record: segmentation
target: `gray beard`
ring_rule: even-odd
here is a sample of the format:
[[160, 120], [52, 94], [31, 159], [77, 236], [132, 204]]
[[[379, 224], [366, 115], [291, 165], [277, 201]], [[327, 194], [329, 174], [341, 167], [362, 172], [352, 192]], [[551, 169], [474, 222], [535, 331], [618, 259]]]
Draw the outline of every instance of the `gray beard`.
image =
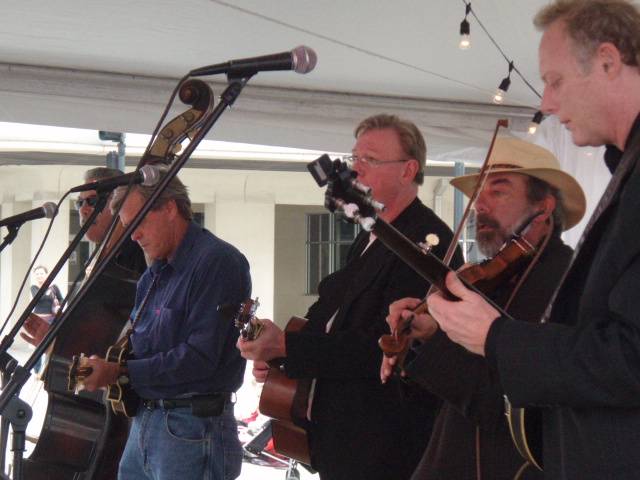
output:
[[[495, 227], [491, 232], [483, 233], [476, 233], [476, 241], [479, 252], [489, 258], [495, 257], [507, 241], [522, 224], [526, 220], [534, 213], [532, 208], [530, 207], [521, 215], [515, 223], [508, 228], [503, 227], [497, 220], [491, 217], [487, 217], [483, 222]], [[476, 218], [476, 225], [478, 221]]]

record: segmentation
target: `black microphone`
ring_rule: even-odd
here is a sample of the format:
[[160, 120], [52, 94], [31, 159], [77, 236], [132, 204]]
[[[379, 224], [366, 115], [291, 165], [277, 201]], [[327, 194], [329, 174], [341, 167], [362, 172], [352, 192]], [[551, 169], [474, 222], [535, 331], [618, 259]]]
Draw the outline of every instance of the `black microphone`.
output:
[[313, 70], [317, 62], [317, 56], [314, 50], [305, 46], [299, 46], [288, 52], [235, 60], [199, 68], [191, 71], [189, 75], [193, 77], [197, 76], [212, 75], [226, 73], [232, 76], [244, 78], [255, 74], [261, 71], [269, 71], [294, 70], [295, 72], [305, 74]]
[[159, 171], [156, 167], [149, 165], [145, 165], [136, 172], [121, 175], [90, 183], [77, 186], [70, 189], [70, 192], [80, 192], [94, 190], [101, 192], [112, 190], [120, 186], [127, 185], [130, 183], [132, 177], [134, 178], [133, 183], [136, 184], [142, 184], [146, 186], [150, 186], [154, 185], [159, 181], [160, 175]]
[[51, 202], [47, 202], [41, 207], [9, 217], [0, 221], [0, 227], [5, 226], [18, 226], [28, 221], [47, 217], [49, 219], [55, 217], [57, 213], [57, 207], [55, 203]]

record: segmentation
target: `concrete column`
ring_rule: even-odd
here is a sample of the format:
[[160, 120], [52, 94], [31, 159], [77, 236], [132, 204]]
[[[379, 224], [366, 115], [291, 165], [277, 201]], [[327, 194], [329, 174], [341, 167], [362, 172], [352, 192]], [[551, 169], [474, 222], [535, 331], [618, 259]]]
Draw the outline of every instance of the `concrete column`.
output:
[[[13, 247], [12, 245], [7, 245], [0, 255], [0, 318], [3, 322], [9, 313], [13, 300]], [[14, 214], [14, 206], [13, 202], [6, 202], [2, 204], [1, 213], [1, 218], [6, 218]], [[3, 240], [7, 234], [7, 228], [0, 228], [1, 240]]]
[[[260, 306], [257, 313], [259, 317], [273, 318], [274, 304], [274, 239], [275, 205], [271, 203], [222, 203], [218, 202], [214, 205], [205, 206], [205, 221], [207, 228], [221, 238], [237, 247], [245, 256], [250, 264], [253, 288], [252, 297], [259, 297]], [[214, 210], [214, 218], [209, 214]]]

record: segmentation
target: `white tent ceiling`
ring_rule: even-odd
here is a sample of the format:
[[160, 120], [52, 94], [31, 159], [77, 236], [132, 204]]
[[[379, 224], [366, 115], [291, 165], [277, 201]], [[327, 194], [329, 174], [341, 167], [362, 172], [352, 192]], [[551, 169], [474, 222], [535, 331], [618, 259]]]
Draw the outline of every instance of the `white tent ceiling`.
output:
[[[430, 158], [452, 158], [488, 143], [498, 118], [508, 117], [515, 132], [525, 130], [540, 100], [515, 71], [511, 74], [512, 83], [503, 106], [492, 105], [491, 95], [508, 71], [508, 63], [475, 19], [470, 15], [472, 48], [464, 52], [458, 48], [458, 29], [466, 8], [463, 0], [339, 0], [239, 0], [231, 2], [212, 0], [82, 1], [4, 0], [0, 28], [0, 121], [151, 134], [179, 77], [198, 67], [234, 59], [287, 51], [301, 44], [313, 48], [319, 57], [316, 69], [305, 76], [290, 72], [263, 72], [253, 77], [231, 111], [225, 113], [209, 134], [211, 139], [342, 152], [351, 148], [353, 127], [366, 115], [381, 111], [395, 112], [417, 122], [427, 137]], [[473, 0], [472, 10], [516, 69], [541, 94], [543, 88], [537, 72], [537, 47], [540, 35], [532, 26], [532, 16], [547, 1]], [[225, 76], [212, 78], [214, 94], [222, 93]], [[185, 110], [181, 104], [171, 114]]]

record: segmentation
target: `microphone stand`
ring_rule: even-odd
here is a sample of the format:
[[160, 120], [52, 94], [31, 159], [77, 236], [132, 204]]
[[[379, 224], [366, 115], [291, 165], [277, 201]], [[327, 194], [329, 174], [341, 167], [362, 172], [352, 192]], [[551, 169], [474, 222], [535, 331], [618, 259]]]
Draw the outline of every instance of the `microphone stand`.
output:
[[7, 225], [8, 233], [4, 238], [2, 244], [0, 244], [0, 253], [10, 244], [14, 241], [17, 236], [19, 228], [22, 224]]
[[[87, 287], [91, 286], [96, 278], [119, 251], [126, 240], [136, 230], [139, 225], [169, 184], [188, 160], [193, 152], [225, 110], [231, 107], [240, 94], [250, 77], [242, 79], [235, 79], [229, 78], [229, 85], [220, 97], [220, 102], [202, 122], [201, 126], [181, 155], [171, 165], [165, 176], [144, 204], [100, 263], [94, 269], [94, 274], [87, 282]], [[77, 297], [83, 298], [87, 288], [79, 292]], [[0, 413], [2, 410], [2, 395], [0, 395]]]
[[151, 209], [156, 200], [163, 192], [225, 110], [233, 105], [251, 77], [235, 78], [228, 76], [229, 84], [221, 96], [218, 104], [206, 118], [199, 129], [183, 152], [171, 166], [165, 177], [158, 185], [152, 194], [103, 259], [96, 265], [92, 274], [61, 315], [56, 316], [47, 334], [23, 367], [12, 357], [7, 352], [15, 337], [33, 309], [89, 228], [97, 216], [105, 207], [109, 195], [100, 196], [92, 214], [80, 230], [29, 305], [12, 330], [0, 343], [0, 371], [8, 373], [10, 378], [0, 395], [0, 415], [4, 414], [11, 401], [15, 398], [30, 376], [30, 372], [37, 360], [47, 349], [54, 340], [69, 315], [88, 292], [95, 281], [119, 251], [128, 237], [133, 233]]
[[71, 306], [75, 304], [76, 297], [67, 309], [58, 313], [52, 323], [51, 328], [40, 344], [35, 350], [23, 367], [7, 352], [26, 320], [66, 262], [93, 223], [96, 217], [101, 214], [108, 201], [109, 191], [100, 195], [91, 215], [76, 235], [67, 249], [53, 268], [47, 278], [14, 326], [9, 333], [5, 336], [0, 344], [0, 371], [2, 375], [3, 390], [0, 396], [0, 415], [2, 419], [0, 426], [0, 449], [2, 449], [2, 470], [4, 470], [5, 462], [4, 454], [8, 440], [8, 427], [5, 420], [10, 421], [14, 432], [12, 447], [14, 454], [14, 480], [19, 480], [22, 473], [22, 454], [25, 450], [25, 438], [26, 426], [32, 415], [32, 408], [20, 399], [18, 394], [31, 375], [30, 371], [54, 340], [57, 332], [61, 327], [71, 311]]

